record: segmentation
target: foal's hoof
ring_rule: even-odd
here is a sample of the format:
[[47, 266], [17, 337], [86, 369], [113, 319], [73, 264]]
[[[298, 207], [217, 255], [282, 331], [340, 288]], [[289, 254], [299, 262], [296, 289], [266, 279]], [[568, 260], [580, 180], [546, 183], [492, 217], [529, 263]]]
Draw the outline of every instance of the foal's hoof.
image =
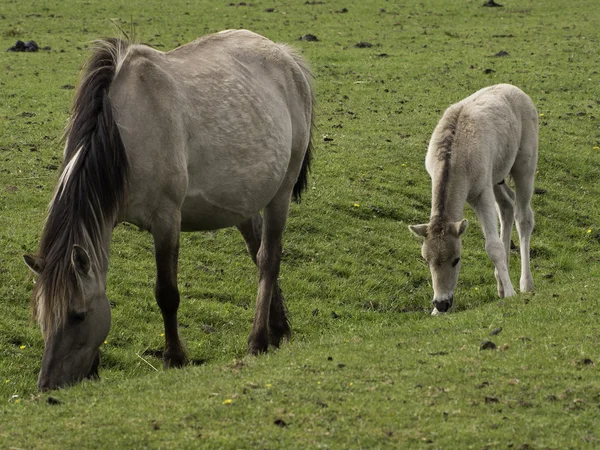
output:
[[498, 292], [500, 298], [506, 298], [516, 296], [516, 293], [514, 289], [512, 286], [507, 289], [503, 290], [503, 292]]
[[436, 308], [434, 307], [433, 311], [431, 313], [432, 316], [436, 316], [446, 314], [442, 312], [441, 312]]

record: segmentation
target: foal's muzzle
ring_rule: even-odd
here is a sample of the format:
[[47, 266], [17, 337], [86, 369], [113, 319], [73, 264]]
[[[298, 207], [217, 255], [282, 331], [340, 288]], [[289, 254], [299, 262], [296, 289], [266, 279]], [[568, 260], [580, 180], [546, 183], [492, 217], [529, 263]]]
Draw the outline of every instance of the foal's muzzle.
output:
[[432, 302], [435, 308], [440, 312], [444, 313], [448, 311], [452, 306], [453, 302], [453, 297], [443, 300], [433, 300]]

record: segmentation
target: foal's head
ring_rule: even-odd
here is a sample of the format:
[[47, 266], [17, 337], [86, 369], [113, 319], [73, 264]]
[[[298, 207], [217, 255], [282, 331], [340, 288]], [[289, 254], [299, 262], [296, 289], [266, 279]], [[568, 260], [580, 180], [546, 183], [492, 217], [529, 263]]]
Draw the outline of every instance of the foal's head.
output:
[[53, 268], [47, 260], [25, 255], [25, 262], [38, 276], [34, 296], [36, 314], [44, 335], [45, 345], [38, 385], [40, 390], [56, 389], [78, 382], [86, 378], [97, 378], [100, 355], [99, 349], [108, 334], [111, 319], [110, 308], [106, 295], [104, 278], [93, 264], [88, 253], [81, 246], [73, 245], [69, 260], [64, 264], [55, 264]]
[[422, 255], [429, 266], [431, 271], [434, 293], [433, 304], [438, 312], [446, 312], [452, 307], [454, 292], [457, 284], [461, 263], [461, 236], [467, 228], [468, 222], [464, 220], [457, 222], [445, 222], [441, 220], [434, 220], [428, 224], [414, 225], [408, 227], [415, 235], [423, 238]]

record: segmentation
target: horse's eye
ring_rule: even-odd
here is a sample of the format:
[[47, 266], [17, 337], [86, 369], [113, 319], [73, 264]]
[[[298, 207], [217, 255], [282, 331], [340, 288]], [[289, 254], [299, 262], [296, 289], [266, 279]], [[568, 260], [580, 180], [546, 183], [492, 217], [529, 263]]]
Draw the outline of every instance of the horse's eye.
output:
[[84, 321], [86, 317], [86, 312], [72, 312], [69, 316], [71, 322], [76, 323], [80, 323]]
[[461, 258], [457, 258], [453, 260], [452, 265], [454, 267], [459, 263], [460, 259]]

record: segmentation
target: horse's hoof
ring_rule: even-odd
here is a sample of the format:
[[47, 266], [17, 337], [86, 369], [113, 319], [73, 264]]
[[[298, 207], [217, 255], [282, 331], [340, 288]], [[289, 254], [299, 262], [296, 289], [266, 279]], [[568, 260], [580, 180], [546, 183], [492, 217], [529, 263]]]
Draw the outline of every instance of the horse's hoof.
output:
[[257, 356], [268, 352], [268, 345], [266, 346], [259, 346], [251, 344], [250, 344], [248, 348], [248, 353], [254, 356]]
[[165, 352], [163, 365], [164, 369], [173, 368], [179, 368], [185, 366], [187, 362], [187, 359], [184, 352], [175, 352], [173, 353]]
[[266, 333], [254, 334], [254, 333], [249, 336], [248, 343], [248, 353], [254, 355], [258, 355], [262, 353], [266, 353], [268, 351], [269, 341], [268, 337]]
[[290, 327], [286, 323], [286, 327], [279, 329], [270, 328], [269, 339], [269, 344], [274, 347], [279, 348], [283, 339], [290, 341], [291, 335], [291, 331]]

